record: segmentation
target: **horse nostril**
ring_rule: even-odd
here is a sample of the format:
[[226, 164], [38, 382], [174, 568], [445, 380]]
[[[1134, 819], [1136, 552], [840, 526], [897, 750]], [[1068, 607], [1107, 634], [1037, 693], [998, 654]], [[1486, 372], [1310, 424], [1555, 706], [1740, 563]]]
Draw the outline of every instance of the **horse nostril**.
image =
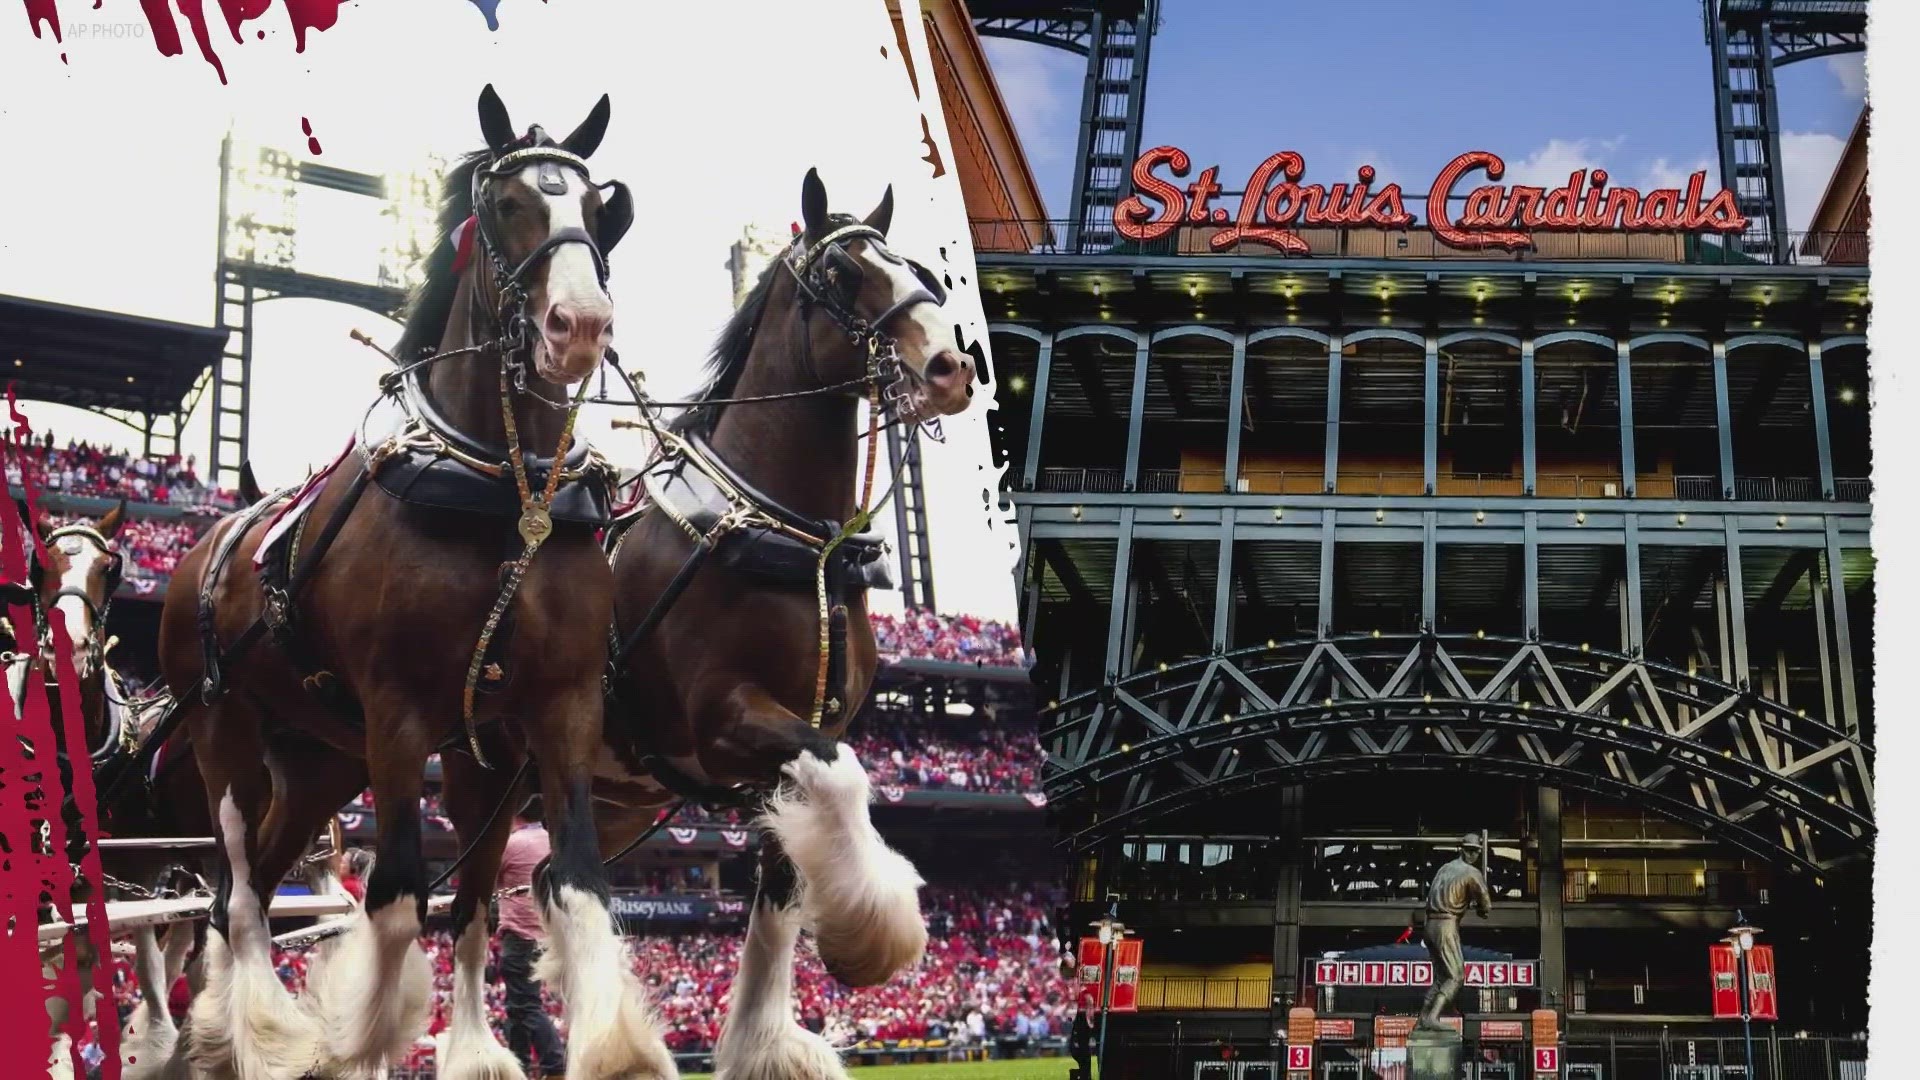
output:
[[929, 380], [940, 381], [955, 373], [958, 366], [951, 353], [943, 351], [934, 356], [926, 365], [925, 374]]

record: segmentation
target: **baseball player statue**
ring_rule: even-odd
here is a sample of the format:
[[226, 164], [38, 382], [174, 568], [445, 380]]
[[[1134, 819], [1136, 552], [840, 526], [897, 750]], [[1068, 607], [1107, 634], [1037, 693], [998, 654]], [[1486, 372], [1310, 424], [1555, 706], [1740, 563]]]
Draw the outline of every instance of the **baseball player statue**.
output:
[[1460, 856], [1442, 866], [1436, 873], [1428, 893], [1424, 937], [1434, 969], [1434, 979], [1417, 1025], [1418, 1030], [1452, 1032], [1441, 1020], [1441, 1015], [1463, 986], [1464, 966], [1459, 924], [1470, 906], [1484, 919], [1490, 915], [1490, 896], [1483, 868], [1484, 843], [1479, 836], [1470, 834], [1462, 838]]

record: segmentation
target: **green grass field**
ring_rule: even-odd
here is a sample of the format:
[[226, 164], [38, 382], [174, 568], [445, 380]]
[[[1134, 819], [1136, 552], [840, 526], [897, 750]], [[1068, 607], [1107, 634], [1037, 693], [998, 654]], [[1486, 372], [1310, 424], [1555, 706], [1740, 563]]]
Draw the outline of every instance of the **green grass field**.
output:
[[[870, 1078], [874, 1080], [1065, 1080], [1072, 1065], [1071, 1058], [1056, 1057], [980, 1062], [913, 1064], [849, 1068], [849, 1074], [855, 1080]], [[688, 1074], [683, 1080], [707, 1080], [709, 1074]]]

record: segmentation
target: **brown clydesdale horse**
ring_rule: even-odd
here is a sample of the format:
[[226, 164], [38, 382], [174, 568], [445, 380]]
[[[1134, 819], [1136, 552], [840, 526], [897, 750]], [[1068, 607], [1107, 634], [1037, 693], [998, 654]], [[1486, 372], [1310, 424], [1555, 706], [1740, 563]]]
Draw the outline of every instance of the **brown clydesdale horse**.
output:
[[[851, 565], [835, 575], [833, 626], [846, 627], [829, 686], [817, 696], [822, 634], [814, 568], [821, 546], [857, 514], [868, 379], [880, 382], [894, 423], [963, 412], [972, 394], [973, 365], [941, 311], [946, 291], [928, 270], [887, 249], [892, 190], [864, 221], [829, 212], [825, 188], [811, 171], [802, 186], [804, 231], [764, 273], [714, 347], [704, 404], [677, 420], [666, 446], [684, 438], [703, 466], [673, 455], [645, 475], [649, 500], [614, 550], [616, 639], [633, 642], [615, 677], [598, 780], [602, 852], [612, 855], [640, 834], [675, 794], [721, 799], [729, 786], [766, 809], [756, 901], [715, 1060], [716, 1077], [798, 1080], [843, 1076], [835, 1051], [795, 1022], [791, 996], [793, 950], [803, 924], [812, 930], [824, 965], [849, 985], [877, 985], [918, 959], [926, 942], [915, 868], [885, 844], [868, 819], [869, 777], [840, 737], [875, 675], [876, 645], [867, 616], [866, 586], [882, 582]], [[715, 485], [672, 479], [705, 469], [723, 475], [750, 516], [687, 576], [693, 536], [728, 505], [702, 499]], [[823, 721], [810, 722], [819, 696]]]
[[[324, 478], [294, 545], [302, 551], [266, 623], [289, 628], [264, 641], [258, 628], [268, 606], [251, 560], [270, 528], [262, 515], [228, 517], [180, 562], [163, 612], [160, 656], [169, 686], [181, 698], [214, 820], [221, 876], [206, 947], [206, 977], [180, 1041], [185, 1059], [204, 1074], [253, 1078], [366, 1075], [397, 1059], [425, 1028], [431, 983], [418, 941], [430, 889], [421, 850], [419, 802], [426, 758], [442, 746], [447, 811], [466, 850], [452, 915], [458, 932], [452, 1029], [437, 1073], [446, 1080], [521, 1076], [486, 1024], [487, 905], [511, 822], [503, 806], [530, 757], [553, 828], [554, 858], [538, 889], [556, 987], [568, 1006], [570, 1077], [672, 1077], [676, 1072], [611, 919], [590, 801], [591, 770], [599, 749], [612, 579], [592, 523], [561, 513], [569, 492], [597, 483], [604, 508], [604, 470], [555, 453], [570, 425], [569, 388], [585, 383], [605, 359], [615, 319], [602, 257], [631, 223], [632, 204], [622, 185], [593, 185], [586, 164], [609, 123], [606, 97], [573, 133], [557, 143], [537, 126], [519, 137], [491, 86], [478, 106], [487, 148], [464, 158], [446, 177], [441, 222], [448, 238], [434, 251], [396, 352], [404, 369], [384, 381], [398, 437], [357, 443]], [[271, 965], [267, 910], [276, 886], [331, 814], [370, 782], [377, 804], [377, 854], [361, 914], [295, 1003]], [[486, 692], [470, 698], [476, 646], [518, 563], [527, 567], [486, 656]], [[550, 502], [528, 501], [555, 470], [569, 478]], [[524, 454], [530, 488], [515, 483], [514, 455]], [[414, 478], [398, 493], [388, 486], [397, 468]], [[248, 634], [260, 642], [243, 655], [228, 655]]]

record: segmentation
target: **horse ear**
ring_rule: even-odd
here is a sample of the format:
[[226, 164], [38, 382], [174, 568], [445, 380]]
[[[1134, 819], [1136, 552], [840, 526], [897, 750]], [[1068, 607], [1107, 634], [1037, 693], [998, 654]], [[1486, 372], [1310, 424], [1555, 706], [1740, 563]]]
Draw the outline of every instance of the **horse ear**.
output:
[[877, 231], [884, 237], [888, 232], [893, 211], [893, 197], [891, 185], [888, 186], [880, 203], [872, 213], [868, 215], [864, 223]]
[[112, 541], [124, 523], [127, 505], [126, 499], [122, 499], [118, 504], [98, 521], [95, 529], [105, 538]]
[[259, 502], [264, 494], [253, 471], [250, 461], [243, 461], [240, 472], [238, 490], [246, 504], [250, 506]]
[[604, 93], [587, 118], [562, 142], [562, 148], [582, 158], [588, 158], [601, 143], [610, 120], [610, 96]]
[[489, 149], [499, 149], [513, 144], [518, 139], [511, 122], [506, 107], [492, 85], [488, 84], [481, 93], [478, 106], [480, 122], [483, 136]]
[[815, 168], [810, 168], [803, 182], [802, 210], [804, 227], [809, 234], [820, 235], [825, 232], [828, 216], [827, 194]]

